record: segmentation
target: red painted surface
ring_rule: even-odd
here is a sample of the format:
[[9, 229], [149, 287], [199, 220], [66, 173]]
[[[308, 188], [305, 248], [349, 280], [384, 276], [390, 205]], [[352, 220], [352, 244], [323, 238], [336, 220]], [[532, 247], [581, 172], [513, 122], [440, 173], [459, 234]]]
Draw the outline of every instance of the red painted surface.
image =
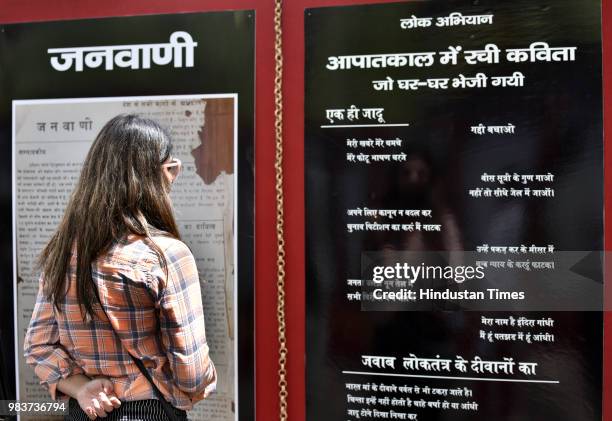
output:
[[[276, 243], [275, 228], [273, 80], [274, 61], [273, 0], [182, 0], [178, 1], [136, 0], [106, 3], [94, 0], [0, 0], [0, 22], [4, 23], [148, 14], [241, 9], [256, 9], [256, 34], [256, 200], [255, 221], [256, 287], [255, 298], [256, 336], [256, 412], [258, 420], [266, 421], [278, 418], [276, 330], [276, 269], [275, 257]], [[304, 203], [303, 133], [304, 53], [303, 13], [305, 8], [339, 5], [393, 2], [393, 0], [284, 0], [284, 80], [285, 180], [287, 251], [287, 274], [289, 417], [291, 421], [305, 421], [305, 378], [304, 361], [305, 354]], [[612, 98], [612, 0], [603, 0], [604, 64], [604, 105], [611, 104]], [[604, 420], [612, 421], [612, 356], [606, 351], [605, 358]], [[605, 144], [612, 142], [612, 107], [605, 107]], [[612, 314], [606, 313], [606, 350], [612, 349]], [[612, 233], [612, 211], [606, 211], [606, 240]], [[612, 203], [612, 191], [606, 188], [605, 197], [606, 210]], [[612, 162], [612, 150], [606, 147], [605, 164]], [[612, 185], [612, 171], [605, 171], [606, 186]], [[607, 240], [606, 248], [612, 248]]]

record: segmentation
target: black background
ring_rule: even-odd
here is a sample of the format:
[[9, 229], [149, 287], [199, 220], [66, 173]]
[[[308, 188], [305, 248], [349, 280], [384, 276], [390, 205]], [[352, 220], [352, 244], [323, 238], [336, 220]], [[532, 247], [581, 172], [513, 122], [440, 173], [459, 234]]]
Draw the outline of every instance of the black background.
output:
[[[11, 100], [18, 99], [66, 98], [231, 93], [238, 93], [238, 193], [239, 197], [238, 220], [238, 329], [238, 385], [240, 420], [254, 419], [254, 352], [253, 255], [254, 233], [253, 227], [254, 191], [254, 11], [239, 11], [143, 16], [6, 25], [0, 26], [0, 265], [0, 284], [3, 291], [0, 295], [1, 373], [3, 399], [15, 398], [13, 311], [11, 156]], [[136, 70], [117, 68], [111, 71], [85, 68], [83, 72], [68, 71], [58, 72], [51, 67], [46, 49], [86, 46], [167, 43], [170, 35], [176, 31], [187, 31], [198, 44], [195, 50], [194, 66], [190, 68], [177, 68], [152, 64], [152, 69]]]
[[[489, 343], [478, 339], [482, 312], [361, 312], [359, 302], [348, 303], [346, 278], [361, 279], [361, 252], [378, 250], [380, 243], [363, 233], [346, 234], [346, 209], [367, 206], [374, 209], [420, 209], [394, 193], [399, 167], [387, 163], [366, 165], [346, 162], [346, 138], [402, 138], [404, 152], [426, 155], [433, 175], [432, 188], [454, 215], [461, 234], [463, 250], [474, 251], [478, 245], [554, 244], [557, 251], [602, 251], [603, 236], [603, 168], [600, 1], [511, 1], [476, 0], [436, 2], [432, 1], [306, 10], [305, 200], [306, 204], [307, 420], [346, 420], [346, 393], [343, 383], [392, 379], [342, 376], [341, 370], [363, 371], [360, 355], [416, 356], [453, 358], [457, 355], [495, 360], [506, 356], [539, 363], [537, 378], [560, 380], [559, 385], [444, 381], [409, 379], [397, 383], [471, 387], [480, 406], [478, 413], [428, 410], [417, 410], [420, 420], [601, 420], [601, 403], [603, 318], [601, 312], [487, 313], [487, 317], [525, 316], [529, 318], [552, 317], [555, 321], [555, 344]], [[502, 51], [499, 64], [467, 66], [460, 57], [459, 65], [373, 69], [327, 70], [328, 56], [439, 51], [461, 44], [464, 50], [482, 49], [488, 43], [495, 43]], [[549, 199], [472, 199], [466, 191], [482, 185], [481, 173], [555, 174], [556, 197]], [[457, 89], [384, 92], [373, 90], [371, 80], [455, 77], [461, 73], [470, 78], [480, 71], [490, 76], [510, 75], [517, 70], [526, 75], [524, 88]], [[384, 107], [386, 123], [410, 123], [410, 128], [320, 129], [326, 123], [325, 109], [348, 108], [353, 104], [359, 107]], [[577, 46], [576, 61], [563, 63], [506, 63], [505, 48], [526, 48], [538, 40], [554, 46]], [[401, 30], [400, 18], [446, 16], [454, 11], [465, 14], [494, 14], [494, 25], [435, 27]], [[479, 125], [516, 125], [515, 135], [473, 135], [469, 127]], [[444, 250], [432, 239], [431, 250]], [[568, 288], [554, 293], [572, 294]]]

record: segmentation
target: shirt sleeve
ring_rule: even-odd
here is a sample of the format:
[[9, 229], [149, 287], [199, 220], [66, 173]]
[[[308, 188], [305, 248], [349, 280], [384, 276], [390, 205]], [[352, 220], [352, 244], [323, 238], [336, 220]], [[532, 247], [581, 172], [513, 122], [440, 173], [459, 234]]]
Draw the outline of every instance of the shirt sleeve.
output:
[[161, 335], [177, 387], [190, 397], [193, 403], [205, 398], [216, 388], [217, 376], [215, 367], [209, 356], [209, 348], [206, 341], [205, 326], [199, 278], [195, 260], [189, 248], [182, 242], [176, 241], [164, 251], [168, 266], [168, 275], [164, 287], [159, 293], [160, 325]]
[[24, 355], [26, 362], [34, 368], [35, 374], [40, 378], [40, 384], [47, 388], [53, 400], [58, 399], [67, 399], [69, 398], [57, 389], [57, 382], [70, 376], [83, 373], [81, 367], [73, 360], [68, 352], [60, 342], [58, 325], [53, 310], [53, 304], [48, 301], [43, 291], [43, 274], [39, 281], [39, 289], [32, 317], [24, 339]]

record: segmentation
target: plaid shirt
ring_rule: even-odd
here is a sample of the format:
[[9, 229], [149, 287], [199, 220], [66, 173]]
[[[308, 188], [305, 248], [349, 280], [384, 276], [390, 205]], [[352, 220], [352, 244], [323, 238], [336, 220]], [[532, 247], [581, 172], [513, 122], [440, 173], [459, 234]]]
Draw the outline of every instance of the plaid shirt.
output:
[[58, 380], [81, 372], [89, 377], [104, 376], [112, 381], [116, 395], [122, 400], [154, 399], [155, 395], [148, 381], [141, 373], [129, 354], [143, 361], [156, 385], [171, 404], [180, 409], [190, 410], [194, 403], [208, 396], [216, 387], [217, 375], [206, 340], [199, 278], [194, 258], [188, 247], [181, 241], [160, 235], [152, 237], [163, 252], [168, 264], [168, 278], [160, 265], [159, 258], [141, 236], [131, 235], [113, 244], [107, 253], [97, 259], [92, 265], [93, 275], [104, 311], [96, 303], [94, 320], [83, 320], [76, 296], [76, 257], [73, 253], [68, 274], [69, 288], [60, 313], [42, 294], [43, 275], [41, 275], [38, 297], [24, 343], [24, 350], [27, 363], [33, 366], [36, 374], [48, 389], [53, 399], [64, 396], [57, 389]]

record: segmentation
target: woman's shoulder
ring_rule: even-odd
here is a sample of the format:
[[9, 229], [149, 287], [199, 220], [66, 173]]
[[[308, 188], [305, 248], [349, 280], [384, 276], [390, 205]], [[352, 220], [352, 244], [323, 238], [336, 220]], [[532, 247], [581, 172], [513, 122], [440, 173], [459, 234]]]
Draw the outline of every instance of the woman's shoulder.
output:
[[189, 247], [182, 241], [178, 239], [167, 234], [152, 234], [150, 238], [165, 255], [168, 256], [191, 254]]
[[115, 243], [105, 256], [106, 260], [122, 261], [137, 266], [149, 266], [159, 264], [159, 250], [163, 253], [166, 259], [173, 260], [192, 253], [185, 243], [169, 234], [162, 231], [151, 232], [150, 237], [134, 234], [130, 234]]

